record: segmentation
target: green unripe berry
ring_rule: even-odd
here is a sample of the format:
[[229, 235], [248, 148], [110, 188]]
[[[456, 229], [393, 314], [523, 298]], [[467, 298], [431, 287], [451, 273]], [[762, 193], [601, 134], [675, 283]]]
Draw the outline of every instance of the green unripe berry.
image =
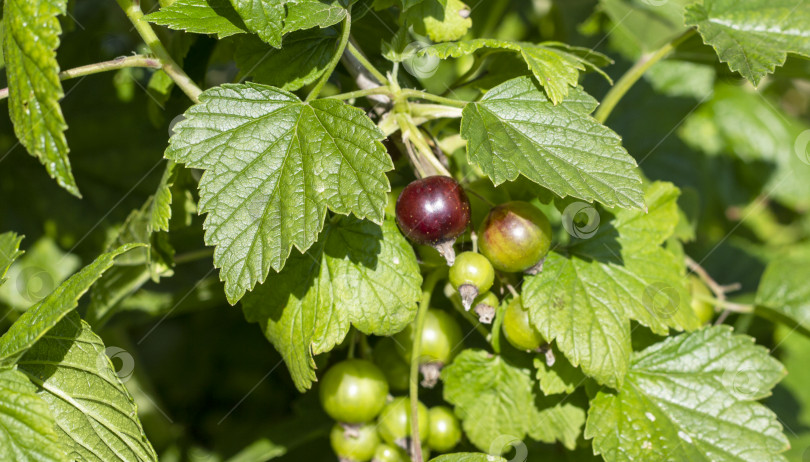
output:
[[464, 284], [469, 284], [474, 286], [478, 289], [479, 293], [483, 293], [487, 291], [492, 287], [494, 280], [494, 271], [492, 266], [488, 260], [483, 255], [473, 252], [467, 251], [458, 255], [453, 265], [449, 271], [449, 279], [452, 286], [457, 289]]
[[319, 394], [322, 406], [328, 415], [339, 422], [350, 423], [362, 423], [370, 421], [376, 417], [385, 404], [388, 392], [388, 384], [383, 373], [376, 365], [369, 361], [358, 359], [348, 359], [334, 365], [325, 373], [321, 381]]
[[455, 261], [449, 271], [449, 280], [452, 286], [459, 291], [464, 308], [469, 310], [476, 296], [489, 290], [494, 282], [494, 270], [487, 258], [480, 254], [467, 251], [457, 256]]
[[517, 349], [531, 351], [537, 350], [541, 345], [545, 343], [545, 339], [530, 322], [528, 310], [525, 309], [519, 297], [515, 297], [509, 304], [504, 312], [504, 318], [502, 324], [503, 333], [509, 342]]
[[374, 457], [376, 448], [381, 443], [376, 428], [373, 424], [365, 424], [355, 429], [347, 430], [340, 424], [335, 424], [330, 433], [330, 442], [333, 450], [342, 460], [356, 462], [365, 462], [369, 461]]
[[410, 458], [406, 452], [400, 448], [394, 445], [391, 445], [384, 443], [378, 445], [374, 454], [373, 462], [410, 462]]
[[713, 297], [712, 293], [700, 279], [700, 278], [694, 275], [689, 275], [689, 283], [691, 295], [691, 307], [700, 321], [701, 325], [710, 322], [714, 315], [714, 309], [711, 303], [707, 300]]
[[[410, 399], [406, 397], [398, 397], [387, 404], [383, 409], [378, 418], [378, 424], [377, 429], [383, 440], [390, 444], [394, 444], [411, 435], [411, 408]], [[427, 409], [420, 401], [418, 404], [418, 424], [420, 441], [424, 442], [428, 439], [430, 430], [429, 423], [429, 414]]]
[[460, 442], [462, 435], [462, 430], [459, 421], [450, 409], [445, 406], [437, 406], [429, 409], [430, 433], [428, 440], [428, 446], [433, 449], [439, 452], [446, 452], [451, 450]]
[[[461, 328], [455, 319], [445, 311], [431, 308], [427, 311], [422, 332], [420, 364], [429, 363], [435, 363], [448, 364], [457, 352], [461, 350], [461, 343], [463, 339]], [[395, 336], [399, 350], [406, 362], [410, 362], [414, 335], [413, 324], [409, 324], [406, 328]]]

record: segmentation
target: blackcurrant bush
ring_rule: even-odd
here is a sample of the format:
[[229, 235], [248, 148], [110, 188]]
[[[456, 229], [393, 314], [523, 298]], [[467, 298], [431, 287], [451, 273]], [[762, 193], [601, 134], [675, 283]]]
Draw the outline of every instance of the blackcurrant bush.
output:
[[469, 310], [474, 300], [479, 294], [487, 291], [492, 287], [494, 280], [494, 270], [488, 259], [479, 253], [467, 251], [458, 255], [454, 263], [449, 270], [449, 280], [452, 286], [459, 291], [465, 310]]
[[509, 304], [504, 312], [504, 318], [502, 322], [502, 328], [506, 338], [516, 349], [531, 351], [537, 350], [541, 345], [545, 343], [545, 339], [530, 322], [528, 310], [526, 310], [521, 301], [520, 297], [515, 297]]
[[533, 269], [541, 261], [548, 251], [551, 243], [551, 229], [550, 224], [543, 212], [527, 202], [515, 201], [501, 204], [493, 208], [482, 223], [478, 232], [479, 244], [481, 252], [491, 263], [496, 270], [507, 272], [519, 272]]
[[376, 449], [380, 442], [376, 427], [372, 424], [365, 424], [356, 428], [346, 428], [337, 422], [333, 427], [330, 433], [330, 442], [335, 454], [339, 457], [341, 462], [365, 462], [369, 461], [374, 457]]
[[388, 385], [382, 371], [373, 363], [365, 360], [355, 359], [349, 359], [336, 364], [325, 373], [321, 381], [319, 394], [322, 406], [328, 415], [339, 422], [350, 423], [363, 423], [374, 419], [385, 405], [388, 392]]
[[461, 441], [462, 431], [459, 421], [448, 407], [444, 406], [437, 406], [429, 409], [430, 433], [428, 440], [428, 446], [433, 449], [439, 452], [446, 452], [451, 450]]
[[434, 246], [447, 259], [448, 265], [452, 265], [455, 257], [452, 246], [456, 238], [466, 230], [470, 221], [470, 205], [466, 194], [460, 184], [451, 178], [444, 176], [433, 176], [414, 181], [407, 185], [400, 194], [396, 204], [396, 216], [398, 225], [405, 235], [415, 243]]

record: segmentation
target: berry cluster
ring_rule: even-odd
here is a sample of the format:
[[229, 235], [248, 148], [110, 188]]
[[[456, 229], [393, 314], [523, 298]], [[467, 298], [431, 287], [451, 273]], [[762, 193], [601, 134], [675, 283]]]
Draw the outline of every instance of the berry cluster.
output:
[[[467, 195], [461, 185], [450, 177], [434, 176], [412, 182], [402, 189], [391, 212], [395, 213], [398, 226], [411, 241], [436, 248], [445, 258], [449, 266], [448, 279], [454, 292], [450, 299], [467, 312], [474, 309], [482, 323], [491, 323], [500, 304], [498, 296], [492, 290], [497, 272], [519, 272], [535, 268], [549, 249], [551, 230], [548, 221], [540, 210], [525, 202], [508, 202], [494, 207], [479, 229], [481, 253], [466, 250], [456, 257], [453, 245], [470, 227], [471, 209]], [[327, 414], [337, 421], [330, 435], [331, 446], [342, 461], [362, 462], [371, 460], [381, 462], [410, 460], [411, 406], [409, 397], [388, 395], [407, 392], [409, 385], [409, 368], [417, 328], [412, 324], [394, 336], [377, 339], [371, 352], [372, 361], [361, 359], [346, 359], [332, 366], [321, 379], [320, 390], [321, 403]], [[437, 385], [442, 367], [451, 362], [455, 354], [463, 349], [463, 333], [455, 317], [445, 309], [431, 308], [426, 311], [421, 329], [420, 355], [417, 361], [422, 377], [421, 385], [429, 389]], [[419, 401], [417, 407], [419, 438], [423, 452], [447, 452], [457, 446], [462, 438], [461, 426], [453, 411], [441, 402], [429, 409]], [[503, 326], [506, 337], [518, 349], [535, 350], [544, 342], [529, 322], [527, 314], [516, 297], [506, 308]]]
[[[445, 258], [431, 261], [422, 254], [424, 267], [442, 268], [448, 265], [446, 290], [451, 307], [479, 329], [499, 317], [500, 331], [513, 348], [533, 354], [545, 353], [547, 364], [553, 364], [554, 357], [545, 339], [532, 323], [520, 296], [508, 281], [516, 282], [521, 273], [538, 274], [551, 244], [552, 229], [549, 220], [539, 208], [527, 202], [506, 200], [491, 207], [487, 215], [481, 218], [477, 233], [468, 233], [474, 250], [455, 254], [454, 245], [470, 229], [471, 207], [467, 194], [460, 184], [450, 177], [434, 176], [414, 181], [402, 188], [395, 202], [389, 201], [388, 214], [394, 214], [401, 231], [417, 245], [434, 247]], [[394, 336], [379, 338], [364, 354], [374, 360], [347, 359], [332, 366], [322, 378], [320, 389], [321, 402], [326, 412], [337, 421], [330, 435], [332, 447], [342, 461], [368, 462], [411, 461], [411, 403], [409, 397], [388, 395], [409, 393], [411, 363], [416, 364], [422, 377], [421, 386], [430, 390], [438, 384], [442, 368], [453, 360], [455, 354], [463, 350], [465, 337], [453, 311], [432, 306], [426, 309], [420, 328], [414, 322]], [[462, 442], [463, 434], [458, 418], [435, 394], [428, 395], [434, 405], [429, 410], [421, 401], [417, 405], [419, 439], [425, 461], [425, 452], [449, 452]], [[702, 320], [710, 319], [711, 307], [696, 296], [709, 291], [696, 277], [692, 282], [693, 307]], [[419, 357], [412, 361], [415, 337], [421, 331]], [[497, 294], [511, 294], [502, 304]], [[488, 337], [497, 333], [482, 329]]]
[[[330, 434], [330, 440], [333, 450], [342, 462], [405, 462], [410, 460], [407, 450], [410, 446], [411, 426], [411, 405], [408, 397], [392, 397], [388, 395], [389, 391], [408, 387], [408, 370], [397, 369], [397, 365], [404, 365], [404, 358], [387, 356], [393, 352], [383, 338], [375, 349], [375, 361], [386, 363], [395, 360], [385, 371], [370, 361], [359, 359], [348, 359], [334, 365], [324, 374], [320, 388], [321, 404], [328, 415], [337, 421]], [[423, 454], [430, 451], [445, 452], [452, 450], [461, 440], [462, 433], [459, 421], [448, 407], [440, 405], [428, 409], [423, 403], [418, 402], [418, 419], [419, 437]], [[386, 377], [393, 378], [389, 384]]]

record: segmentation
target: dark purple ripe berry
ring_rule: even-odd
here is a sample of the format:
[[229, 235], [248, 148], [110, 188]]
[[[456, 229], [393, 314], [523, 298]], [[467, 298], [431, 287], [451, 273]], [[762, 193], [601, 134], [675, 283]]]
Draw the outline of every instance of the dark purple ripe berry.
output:
[[414, 181], [407, 185], [400, 194], [396, 206], [396, 216], [399, 227], [408, 238], [416, 243], [434, 246], [447, 259], [449, 266], [453, 263], [455, 256], [452, 246], [456, 238], [466, 230], [470, 221], [470, 206], [469, 201], [461, 185], [451, 178], [444, 176], [433, 176]]

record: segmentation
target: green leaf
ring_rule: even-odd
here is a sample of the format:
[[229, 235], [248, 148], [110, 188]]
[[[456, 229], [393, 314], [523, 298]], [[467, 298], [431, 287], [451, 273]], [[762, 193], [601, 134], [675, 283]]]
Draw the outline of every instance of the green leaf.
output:
[[79, 460], [130, 461], [158, 461], [157, 456], [145, 435], [137, 414], [137, 409], [133, 399], [114, 370], [102, 341], [75, 312], [70, 314], [40, 339], [19, 361], [18, 367], [39, 389], [37, 394], [47, 402], [56, 420], [56, 432], [62, 446], [69, 449], [72, 456]]
[[393, 168], [392, 162], [381, 142], [383, 135], [363, 111], [335, 100], [324, 99], [305, 103], [292, 94], [269, 86], [247, 83], [242, 85], [225, 85], [207, 90], [200, 96], [201, 102], [186, 111], [186, 119], [176, 125], [166, 157], [206, 171], [200, 182], [200, 210], [208, 214], [205, 222], [206, 243], [216, 246], [214, 257], [215, 265], [220, 268], [229, 301], [235, 303], [258, 282], [263, 281], [271, 267], [277, 271], [282, 269], [293, 245], [300, 250], [306, 250], [315, 242], [325, 220], [327, 207], [337, 214], [350, 214], [380, 223], [390, 187], [385, 172]]
[[73, 175], [68, 157], [68, 148], [64, 133], [67, 128], [59, 102], [64, 95], [59, 76], [59, 69], [55, 51], [58, 47], [61, 30], [57, 16], [65, 13], [67, 0], [7, 0], [4, 5], [5, 35], [3, 44], [9, 91], [9, 113], [14, 126], [14, 131], [21, 144], [44, 165], [49, 174], [62, 187], [77, 197], [81, 197]]
[[447, 0], [444, 5], [437, 0], [425, 0], [406, 11], [405, 21], [412, 26], [415, 33], [420, 35], [429, 37], [432, 42], [443, 42], [457, 40], [463, 37], [472, 25], [469, 6], [459, 0]]
[[657, 92], [672, 97], [690, 97], [702, 102], [710, 97], [714, 89], [714, 84], [716, 73], [712, 65], [694, 63], [687, 61], [668, 59], [654, 64], [643, 76]]
[[802, 0], [750, 0], [743, 3], [733, 0], [705, 0], [701, 3], [696, 3], [686, 8], [685, 17], [687, 26], [696, 26], [705, 43], [713, 47], [722, 62], [728, 63], [730, 69], [739, 73], [756, 86], [765, 75], [774, 72], [775, 68], [784, 64], [788, 51], [810, 58], [810, 11]]
[[529, 369], [514, 366], [498, 355], [492, 355], [483, 350], [465, 349], [450, 364], [442, 369], [443, 393], [444, 399], [455, 406], [455, 413], [461, 419], [465, 435], [480, 450], [489, 451], [500, 444], [505, 445], [504, 436], [521, 441], [535, 424], [537, 413], [534, 402], [533, 383]]
[[[286, 3], [287, 9], [287, 13], [283, 31], [285, 34], [290, 32], [318, 27], [323, 28], [339, 23], [346, 17], [347, 11], [342, 5], [342, 0], [298, 0], [298, 1]], [[287, 41], [290, 38], [285, 38], [285, 49], [287, 46]]]
[[[810, 381], [810, 370], [807, 366], [808, 354], [810, 354], [810, 338], [802, 335], [793, 335], [797, 332], [793, 328], [785, 326], [779, 326], [774, 333], [774, 341], [777, 346], [774, 352], [785, 367], [789, 372], [780, 385], [784, 390], [778, 390], [765, 404], [783, 418], [784, 413], [794, 417], [798, 427], [807, 428], [810, 424], [810, 389], [807, 385]], [[788, 407], [780, 413], [779, 407]], [[809, 444], [802, 447], [802, 452], [810, 445]], [[787, 435], [792, 439], [798, 435]], [[795, 426], [791, 423], [784, 426]], [[786, 389], [789, 393], [784, 393]]]
[[6, 281], [5, 276], [9, 268], [15, 260], [24, 253], [18, 249], [23, 238], [12, 232], [7, 232], [0, 235], [0, 287]]
[[117, 259], [115, 266], [103, 274], [92, 288], [85, 316], [88, 322], [95, 327], [116, 313], [119, 304], [149, 281], [160, 282], [161, 277], [173, 275], [172, 264], [173, 266], [174, 249], [166, 242], [167, 238], [166, 233], [154, 234], [151, 228], [152, 212], [151, 214], [152, 199], [150, 199], [139, 209], [133, 210], [124, 222], [120, 225], [114, 238], [107, 246], [106, 251], [128, 244], [143, 244], [142, 248], [136, 249]]
[[213, 34], [220, 38], [247, 32], [247, 26], [228, 0], [175, 0], [172, 4], [145, 16], [146, 20], [153, 23], [166, 26], [172, 29], [201, 34]]
[[150, 212], [150, 221], [149, 226], [152, 231], [168, 231], [172, 214], [172, 187], [179, 173], [182, 169], [173, 161], [168, 161], [156, 193], [151, 203]]
[[232, 5], [244, 22], [247, 28], [252, 32], [256, 34], [265, 42], [276, 48], [280, 48], [282, 39], [284, 24], [284, 20], [286, 16], [285, 6], [286, 0], [230, 0]]
[[551, 395], [563, 393], [570, 394], [579, 386], [584, 382], [585, 378], [581, 370], [575, 367], [561, 355], [559, 351], [552, 344], [552, 350], [555, 356], [555, 363], [551, 366], [547, 365], [545, 358], [537, 357], [534, 360], [534, 365], [536, 369], [536, 377], [539, 382], [540, 388], [544, 395]]
[[769, 102], [766, 96], [737, 85], [719, 84], [715, 88], [713, 97], [689, 115], [680, 130], [680, 136], [688, 144], [696, 149], [712, 154], [722, 153], [739, 158], [747, 162], [761, 160], [773, 164], [772, 174], [761, 177], [768, 180], [761, 190], [785, 205], [802, 211], [810, 206], [810, 159], [801, 143], [805, 131], [810, 129], [810, 125], [776, 108], [777, 103]]
[[632, 43], [619, 43], [621, 49], [633, 48], [632, 56], [658, 49], [687, 30], [683, 23], [683, 7], [695, 0], [672, 0], [660, 1], [638, 0], [600, 0], [600, 6], [610, 19], [612, 23], [609, 27], [609, 36], [615, 34], [619, 39]]
[[55, 428], [55, 422], [47, 403], [36, 394], [36, 388], [25, 375], [16, 370], [2, 370], [0, 374], [0, 459], [7, 462], [50, 461], [65, 461], [65, 455], [58, 443]]
[[281, 353], [299, 390], [306, 390], [315, 379], [313, 356], [330, 350], [344, 339], [351, 324], [365, 334], [391, 335], [403, 329], [415, 316], [416, 303], [421, 296], [419, 267], [412, 249], [391, 220], [384, 221], [383, 227], [351, 217], [345, 217], [327, 224], [317, 242], [308, 252], [292, 255], [284, 271], [270, 275], [265, 282], [243, 300], [243, 308], [248, 322], [259, 322], [265, 335]]
[[606, 461], [654, 460], [771, 461], [786, 460], [778, 454], [788, 449], [788, 443], [774, 414], [756, 400], [768, 395], [770, 390], [785, 374], [783, 366], [769, 355], [765, 348], [755, 345], [752, 338], [734, 334], [728, 326], [718, 326], [669, 338], [634, 355], [624, 386], [618, 394], [601, 390], [592, 401], [585, 432], [586, 438], [593, 438], [594, 452], [602, 455]]
[[649, 211], [620, 210], [610, 222], [602, 218], [594, 235], [585, 240], [575, 240], [565, 254], [552, 251], [547, 255], [542, 272], [525, 280], [522, 301], [529, 310], [532, 321], [547, 340], [555, 339], [557, 346], [574, 366], [581, 366], [583, 372], [605, 385], [619, 388], [627, 371], [631, 349], [630, 338], [630, 319], [634, 319], [661, 335], [666, 335], [670, 329], [696, 329], [699, 323], [691, 308], [683, 260], [660, 246], [673, 232], [678, 221], [677, 199], [680, 191], [669, 183], [656, 183], [649, 187], [646, 196]]
[[147, 226], [148, 231], [153, 232], [168, 231], [174, 221], [175, 225], [190, 226], [193, 218], [197, 211], [196, 204], [193, 193], [196, 189], [197, 183], [191, 175], [189, 170], [183, 168], [173, 161], [168, 161], [159, 185], [149, 207], [149, 222]]
[[251, 36], [241, 37], [236, 46], [235, 58], [237, 65], [242, 71], [242, 77], [252, 76], [255, 82], [276, 86], [285, 90], [294, 91], [317, 80], [323, 73], [335, 52], [338, 41], [338, 35], [334, 28], [326, 28], [295, 32], [285, 37], [283, 49], [276, 49]]
[[518, 77], [489, 90], [479, 102], [469, 103], [463, 110], [460, 135], [468, 142], [467, 151], [470, 162], [477, 164], [496, 186], [506, 181], [513, 181], [521, 174], [562, 197], [571, 196], [590, 201], [597, 200], [608, 206], [643, 208], [644, 204], [641, 182], [635, 161], [621, 145], [621, 137], [588, 115], [597, 105], [595, 100], [581, 89], [573, 89], [562, 103], [555, 106], [529, 77]]
[[798, 327], [806, 335], [810, 335], [810, 287], [807, 283], [808, 277], [808, 268], [810, 264], [810, 255], [806, 252], [803, 254], [782, 256], [775, 259], [768, 264], [762, 277], [756, 296], [757, 311], [766, 311], [762, 313], [785, 323], [792, 327]]
[[453, 454], [445, 454], [437, 457], [430, 460], [430, 462], [506, 462], [506, 460], [501, 457], [478, 453], [455, 453]]
[[3, 50], [3, 45], [5, 33], [5, 26], [4, 22], [2, 18], [0, 18], [0, 69], [3, 69], [5, 66], [5, 62]]
[[570, 403], [561, 403], [539, 411], [535, 417], [532, 426], [529, 431], [529, 435], [535, 440], [551, 444], [558, 440], [567, 450], [574, 450], [577, 445], [577, 441], [581, 434], [583, 426], [586, 420], [586, 415], [584, 410]]
[[474, 39], [456, 42], [436, 44], [420, 50], [418, 54], [434, 56], [442, 59], [455, 58], [471, 54], [482, 49], [494, 51], [511, 51], [519, 53], [539, 84], [543, 86], [549, 98], [555, 106], [560, 103], [568, 96], [569, 87], [577, 87], [580, 71], [593, 70], [598, 72], [610, 81], [609, 77], [599, 68], [612, 62], [607, 56], [589, 49], [571, 46], [558, 42], [544, 42], [537, 44], [491, 39]]
[[19, 311], [24, 311], [44, 298], [81, 266], [81, 260], [75, 255], [66, 253], [49, 237], [42, 237], [33, 244], [28, 250], [8, 271], [7, 276], [14, 283], [0, 287], [0, 301], [12, 308]]
[[112, 266], [115, 257], [138, 246], [128, 245], [101, 255], [92, 263], [68, 279], [47, 296], [20, 316], [4, 335], [0, 339], [0, 366], [7, 367], [15, 364], [24, 353], [71, 311], [77, 306], [78, 300], [106, 270]]

